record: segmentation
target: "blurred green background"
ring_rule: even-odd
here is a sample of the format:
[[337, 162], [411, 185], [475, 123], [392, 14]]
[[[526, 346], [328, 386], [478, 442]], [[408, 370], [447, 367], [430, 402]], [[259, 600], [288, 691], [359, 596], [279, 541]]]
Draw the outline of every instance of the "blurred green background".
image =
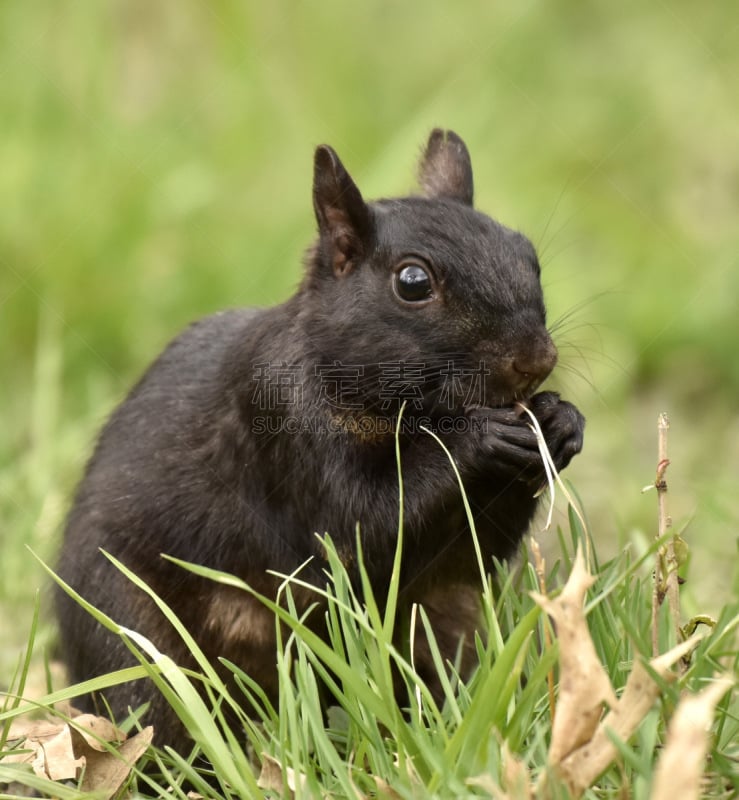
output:
[[65, 509], [100, 424], [150, 360], [190, 320], [226, 306], [276, 303], [287, 297], [300, 277], [301, 254], [314, 232], [310, 193], [312, 149], [323, 141], [335, 146], [367, 197], [412, 192], [416, 157], [432, 126], [452, 127], [464, 137], [473, 156], [478, 207], [528, 234], [540, 250], [551, 321], [571, 314], [556, 334], [562, 360], [555, 383], [588, 417], [586, 449], [569, 471], [605, 555], [630, 542], [639, 551], [654, 533], [657, 501], [639, 490], [655, 477], [657, 412], [672, 415], [670, 497], [675, 525], [687, 524], [693, 559], [684, 596], [689, 611], [717, 611], [737, 590], [739, 329], [739, 20], [735, 2], [502, 2], [218, 2], [127, 0], [87, 3], [41, 1], [0, 3], [0, 618], [1, 666], [13, 659], [27, 632], [34, 591], [46, 582], [24, 545], [53, 560]]

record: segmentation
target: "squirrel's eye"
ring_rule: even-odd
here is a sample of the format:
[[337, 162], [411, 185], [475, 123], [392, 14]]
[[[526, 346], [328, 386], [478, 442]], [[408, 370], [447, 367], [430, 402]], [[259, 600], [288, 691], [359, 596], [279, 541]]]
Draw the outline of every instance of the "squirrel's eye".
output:
[[428, 272], [425, 268], [418, 264], [413, 263], [403, 267], [395, 274], [395, 286], [398, 296], [403, 300], [407, 302], [417, 302], [429, 299], [433, 295], [433, 290], [431, 278]]

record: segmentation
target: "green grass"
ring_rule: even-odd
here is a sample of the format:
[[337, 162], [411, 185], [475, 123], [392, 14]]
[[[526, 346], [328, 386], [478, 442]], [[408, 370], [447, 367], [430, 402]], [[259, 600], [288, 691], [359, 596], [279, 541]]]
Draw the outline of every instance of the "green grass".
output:
[[[235, 664], [230, 666], [245, 691], [229, 690], [167, 607], [158, 602], [195, 654], [201, 675], [194, 681], [146, 640], [89, 608], [102, 623], [123, 636], [143, 666], [135, 674], [149, 674], [193, 733], [194, 750], [188, 759], [154, 750], [129, 780], [143, 796], [155, 796], [173, 783], [176, 796], [183, 796], [183, 780], [208, 798], [271, 797], [281, 793], [265, 790], [260, 765], [266, 760], [276, 769], [272, 786], [287, 786], [292, 771], [297, 797], [367, 797], [388, 786], [393, 798], [489, 796], [502, 777], [503, 745], [526, 765], [534, 779], [546, 771], [551, 722], [547, 676], [557, 663], [558, 647], [547, 642], [545, 618], [529, 594], [541, 586], [532, 564], [513, 574], [505, 565], [496, 565], [496, 581], [480, 585], [487, 634], [478, 640], [479, 667], [466, 685], [438, 657], [438, 670], [448, 676], [443, 707], [437, 705], [414, 670], [408, 654], [395, 647], [393, 602], [386, 613], [377, 608], [370, 593], [360, 602], [329, 539], [326, 544], [330, 573], [316, 596], [327, 603], [328, 642], [317, 637], [293, 608], [291, 588], [301, 576], [286, 576], [279, 603], [263, 598], [282, 622], [277, 666], [280, 676], [279, 715]], [[727, 610], [691, 656], [690, 665], [676, 684], [662, 683], [662, 697], [638, 728], [632, 741], [619, 743], [620, 759], [600, 776], [586, 798], [615, 797], [627, 789], [633, 798], [648, 798], [656, 760], [660, 756], [666, 725], [682, 695], [698, 691], [719, 674], [739, 669], [736, 635], [739, 606]], [[588, 624], [597, 654], [615, 689], [621, 690], [636, 660], [648, 657], [650, 649], [651, 556], [636, 563], [626, 551], [617, 558], [593, 567], [599, 577], [587, 596]], [[727, 693], [716, 712], [704, 796], [727, 797], [739, 790], [739, 698], [736, 693]], [[574, 523], [571, 543], [562, 538], [563, 558], [547, 570], [547, 586], [555, 595], [572, 568], [572, 548], [583, 542]], [[0, 776], [53, 795], [55, 789], [6, 766]], [[230, 576], [183, 563], [203, 575], [253, 593], [250, 588]], [[237, 712], [245, 730], [230, 729], [222, 719], [225, 706]], [[670, 646], [670, 626], [664, 616], [659, 624], [661, 651]], [[15, 702], [0, 717], [0, 726], [24, 710]], [[396, 698], [393, 692], [394, 670], [402, 676], [406, 689]], [[319, 685], [328, 686], [329, 716], [319, 701]], [[41, 704], [71, 696], [74, 689], [50, 695]], [[568, 796], [554, 779], [552, 797]], [[139, 587], [146, 588], [135, 576], [117, 564]], [[204, 685], [207, 700], [195, 689]]]

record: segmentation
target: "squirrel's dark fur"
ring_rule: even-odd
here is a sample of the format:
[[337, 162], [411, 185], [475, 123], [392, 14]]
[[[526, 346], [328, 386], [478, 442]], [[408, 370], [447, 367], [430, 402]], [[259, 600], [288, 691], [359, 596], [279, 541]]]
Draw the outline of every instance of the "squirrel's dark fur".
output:
[[[99, 552], [104, 548], [131, 568], [174, 609], [210, 658], [234, 661], [276, 698], [275, 627], [271, 614], [245, 593], [200, 579], [160, 557], [166, 554], [237, 575], [262, 592], [274, 595], [279, 581], [267, 572], [290, 573], [313, 556], [302, 577], [322, 584], [323, 552], [315, 533], [329, 532], [350, 571], [356, 568], [356, 529], [359, 522], [364, 563], [380, 597], [388, 584], [396, 542], [399, 508], [394, 429], [400, 404], [406, 400], [400, 439], [404, 492], [404, 548], [401, 581], [402, 607], [424, 602], [438, 628], [446, 654], [453, 657], [459, 638], [474, 629], [474, 588], [479, 577], [457, 479], [443, 449], [420, 425], [436, 429], [457, 463], [473, 512], [486, 562], [512, 555], [532, 519], [544, 473], [535, 436], [516, 401], [523, 401], [537, 417], [557, 467], [562, 470], [582, 446], [583, 417], [552, 392], [533, 393], [556, 363], [556, 351], [547, 331], [537, 255], [528, 239], [472, 209], [472, 173], [467, 149], [456, 133], [434, 130], [420, 161], [422, 196], [366, 202], [332, 149], [324, 145], [316, 150], [313, 195], [320, 238], [308, 255], [305, 278], [296, 294], [283, 305], [269, 309], [225, 311], [193, 324], [165, 349], [106, 424], [71, 508], [58, 570], [61, 577], [115, 621], [146, 636], [181, 665], [190, 666], [187, 649], [156, 607]], [[124, 644], [60, 591], [57, 596], [62, 648], [72, 681], [80, 681], [133, 663]], [[148, 700], [158, 742], [181, 746], [187, 740], [167, 706], [146, 681], [110, 688], [105, 697], [117, 716]], [[306, 606], [316, 599], [306, 590], [297, 599]]]

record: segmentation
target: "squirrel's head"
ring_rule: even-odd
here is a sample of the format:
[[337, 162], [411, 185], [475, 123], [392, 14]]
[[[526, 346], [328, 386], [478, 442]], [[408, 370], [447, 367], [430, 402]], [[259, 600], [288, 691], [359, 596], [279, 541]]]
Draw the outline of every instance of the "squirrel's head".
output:
[[315, 151], [313, 197], [320, 238], [311, 252], [301, 294], [304, 299], [301, 325], [309, 347], [317, 359], [354, 368], [359, 381], [357, 396], [376, 402], [397, 389], [399, 398], [458, 409], [472, 405], [496, 406], [527, 398], [551, 372], [558, 356], [547, 329], [537, 256], [529, 239], [473, 209], [473, 178], [469, 153], [462, 139], [452, 131], [433, 130], [420, 161], [421, 196], [366, 202], [333, 149], [323, 144]]

